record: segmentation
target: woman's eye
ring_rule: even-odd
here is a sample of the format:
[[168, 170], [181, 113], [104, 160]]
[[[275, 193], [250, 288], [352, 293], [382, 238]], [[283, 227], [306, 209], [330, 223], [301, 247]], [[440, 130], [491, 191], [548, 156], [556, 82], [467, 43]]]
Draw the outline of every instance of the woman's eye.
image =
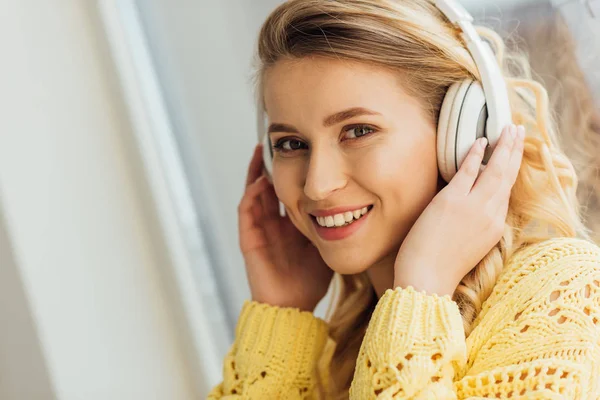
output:
[[285, 152], [290, 151], [300, 150], [306, 147], [306, 145], [301, 141], [297, 139], [281, 139], [274, 144], [274, 150], [280, 150]]
[[[273, 150], [278, 151], [283, 153], [290, 152], [295, 152], [295, 151], [308, 149], [308, 145], [300, 139], [290, 138], [282, 138], [273, 143]], [[376, 129], [366, 125], [355, 125], [345, 129], [346, 136], [344, 137], [347, 139], [357, 139], [367, 135], [371, 134], [376, 131]]]
[[351, 139], [358, 138], [365, 136], [375, 131], [374, 129], [368, 126], [364, 125], [359, 125], [350, 128], [346, 130], [346, 132], [350, 132], [349, 137], [347, 137]]

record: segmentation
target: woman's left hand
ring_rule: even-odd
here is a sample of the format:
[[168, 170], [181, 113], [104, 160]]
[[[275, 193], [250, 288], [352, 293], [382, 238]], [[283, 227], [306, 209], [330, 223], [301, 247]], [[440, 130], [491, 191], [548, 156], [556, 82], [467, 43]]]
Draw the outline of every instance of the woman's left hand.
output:
[[420, 216], [409, 232], [402, 245], [396, 258], [394, 288], [412, 286], [416, 289], [440, 295], [452, 295], [465, 275], [497, 244], [503, 235], [511, 190], [517, 178], [523, 155], [524, 127], [509, 125], [504, 131], [488, 163], [482, 173], [478, 174], [484, 154], [484, 149], [479, 142], [473, 146], [457, 173], [447, 186], [437, 194]]

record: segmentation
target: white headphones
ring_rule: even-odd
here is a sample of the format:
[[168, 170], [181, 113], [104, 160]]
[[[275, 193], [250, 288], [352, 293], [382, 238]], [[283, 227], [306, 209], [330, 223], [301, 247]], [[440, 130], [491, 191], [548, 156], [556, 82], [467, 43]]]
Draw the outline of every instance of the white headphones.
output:
[[[512, 122], [511, 112], [506, 85], [501, 70], [489, 45], [480, 38], [472, 24], [473, 18], [464, 7], [454, 0], [433, 0], [436, 7], [455, 25], [461, 29], [463, 37], [480, 73], [482, 82], [467, 80], [453, 84], [449, 89], [444, 99], [439, 117], [437, 135], [437, 157], [439, 170], [444, 180], [448, 183], [459, 169], [470, 149], [477, 139], [486, 136], [491, 149], [495, 148], [504, 127]], [[266, 133], [266, 123], [261, 93], [257, 99], [257, 129], [259, 141], [263, 141], [263, 157], [266, 170], [271, 180], [273, 153], [268, 135]]]

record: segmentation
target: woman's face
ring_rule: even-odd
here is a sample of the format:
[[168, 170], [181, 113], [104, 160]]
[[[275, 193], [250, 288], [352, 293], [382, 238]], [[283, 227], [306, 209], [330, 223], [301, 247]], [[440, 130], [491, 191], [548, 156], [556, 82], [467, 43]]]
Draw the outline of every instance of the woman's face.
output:
[[265, 75], [265, 103], [269, 120], [270, 139], [276, 148], [273, 164], [273, 180], [276, 193], [294, 224], [318, 249], [325, 262], [339, 274], [357, 274], [382, 261], [393, 260], [400, 245], [413, 224], [438, 191], [438, 173], [436, 155], [436, 127], [417, 100], [404, 91], [398, 75], [385, 69], [361, 63], [320, 58], [278, 61]]

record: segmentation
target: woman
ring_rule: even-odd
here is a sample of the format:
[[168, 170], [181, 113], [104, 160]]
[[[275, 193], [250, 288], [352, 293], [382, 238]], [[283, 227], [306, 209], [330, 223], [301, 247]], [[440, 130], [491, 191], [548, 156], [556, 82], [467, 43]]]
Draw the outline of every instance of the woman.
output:
[[[481, 77], [459, 34], [435, 5], [425, 0], [291, 0], [280, 6], [269, 16], [260, 33], [258, 85], [270, 123], [269, 138], [274, 151], [272, 183], [263, 175], [262, 149], [258, 145], [249, 168], [246, 191], [239, 207], [240, 242], [252, 295], [241, 310], [234, 343], [224, 363], [224, 380], [210, 392], [209, 399], [337, 399], [404, 398], [408, 399], [527, 398], [598, 398], [600, 391], [600, 251], [591, 241], [581, 220], [576, 196], [577, 180], [572, 164], [557, 145], [544, 88], [534, 82], [512, 76], [501, 39], [493, 32], [482, 28], [478, 31], [493, 43], [508, 85], [513, 120], [520, 128], [507, 126], [482, 172], [478, 175], [484, 154], [485, 138], [475, 143], [455, 176], [447, 185], [440, 177], [436, 160], [436, 128], [443, 97], [454, 82]], [[327, 293], [332, 277], [340, 287], [337, 303], [327, 322], [313, 315], [314, 308]], [[534, 102], [516, 92], [531, 89]], [[285, 206], [287, 217], [279, 217], [278, 200]]]

